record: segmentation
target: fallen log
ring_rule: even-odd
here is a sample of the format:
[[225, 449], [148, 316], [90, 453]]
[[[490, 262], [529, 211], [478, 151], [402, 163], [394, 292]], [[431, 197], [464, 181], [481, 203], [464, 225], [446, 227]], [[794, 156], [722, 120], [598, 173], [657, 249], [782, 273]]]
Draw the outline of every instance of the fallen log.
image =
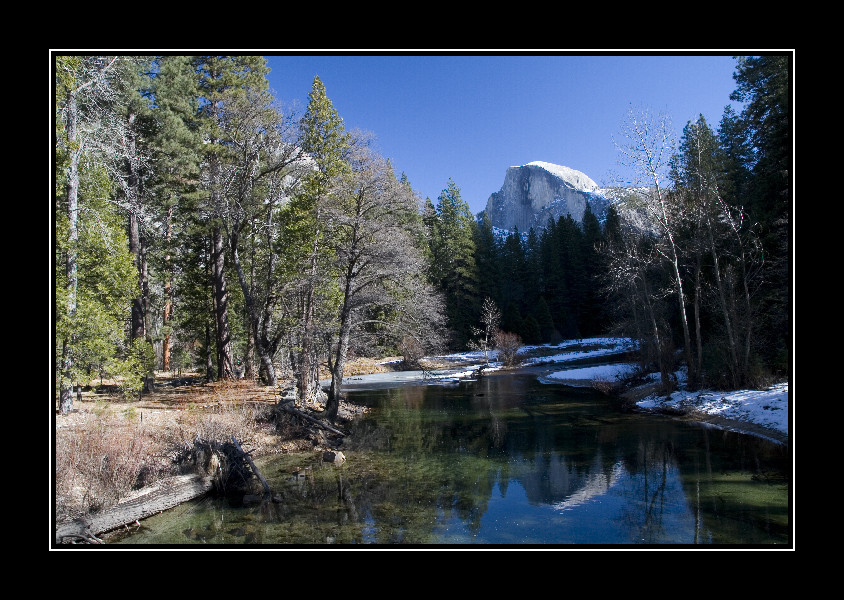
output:
[[331, 426], [320, 420], [310, 416], [287, 404], [279, 404], [278, 406], [283, 410], [289, 413], [300, 417], [326, 430], [339, 435], [344, 436], [347, 434]]
[[123, 501], [101, 513], [80, 518], [70, 522], [61, 524], [56, 529], [55, 540], [58, 545], [79, 540], [91, 543], [103, 543], [97, 536], [169, 509], [189, 500], [200, 497], [212, 489], [214, 479], [196, 474], [189, 474], [167, 478], [145, 489], [139, 494]]

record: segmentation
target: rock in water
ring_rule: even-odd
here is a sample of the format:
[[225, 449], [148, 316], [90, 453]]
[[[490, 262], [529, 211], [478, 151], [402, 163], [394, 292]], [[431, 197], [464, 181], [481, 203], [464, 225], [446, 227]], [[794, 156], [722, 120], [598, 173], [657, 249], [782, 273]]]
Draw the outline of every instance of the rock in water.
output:
[[337, 465], [339, 465], [345, 462], [346, 458], [342, 452], [336, 451], [325, 451], [323, 454], [323, 462], [331, 462]]
[[522, 166], [512, 166], [507, 169], [501, 190], [490, 195], [485, 211], [494, 227], [509, 231], [516, 229], [525, 234], [531, 227], [538, 229], [546, 227], [550, 218], [557, 219], [561, 216], [570, 215], [576, 222], [581, 223], [588, 202], [593, 213], [602, 220], [609, 202], [600, 192], [597, 184], [584, 173], [567, 167], [539, 161], [535, 161]]

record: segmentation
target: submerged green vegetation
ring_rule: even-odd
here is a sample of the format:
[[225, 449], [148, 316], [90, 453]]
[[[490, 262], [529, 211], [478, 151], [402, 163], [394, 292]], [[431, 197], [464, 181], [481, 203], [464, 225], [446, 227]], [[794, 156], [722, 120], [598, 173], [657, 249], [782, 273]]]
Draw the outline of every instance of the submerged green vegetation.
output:
[[341, 448], [347, 460], [341, 465], [323, 462], [319, 453], [265, 456], [257, 461], [277, 500], [244, 505], [226, 498], [206, 499], [146, 520], [138, 530], [111, 540], [117, 544], [318, 545], [666, 545], [768, 545], [789, 543], [789, 481], [787, 452], [782, 446], [738, 433], [718, 431], [660, 416], [627, 412], [596, 392], [538, 383], [535, 374], [500, 373], [455, 385], [403, 385], [388, 389], [349, 392], [355, 402], [364, 403], [372, 409], [353, 423]]

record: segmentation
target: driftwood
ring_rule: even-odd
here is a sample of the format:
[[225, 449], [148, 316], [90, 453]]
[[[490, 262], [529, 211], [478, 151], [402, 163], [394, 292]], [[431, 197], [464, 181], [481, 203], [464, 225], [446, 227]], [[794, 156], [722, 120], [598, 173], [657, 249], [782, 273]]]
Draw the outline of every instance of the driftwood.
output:
[[91, 543], [103, 543], [96, 536], [151, 516], [203, 495], [213, 488], [213, 478], [195, 474], [170, 477], [144, 489], [142, 494], [132, 497], [101, 513], [87, 516], [58, 526], [55, 535], [56, 544], [77, 541], [83, 541]]
[[316, 418], [310, 416], [287, 404], [279, 404], [278, 406], [283, 410], [289, 413], [300, 417], [326, 430], [339, 435], [344, 436], [347, 434], [335, 428]]
[[[72, 542], [102, 543], [98, 535], [123, 527], [177, 506], [182, 503], [199, 497], [215, 489], [219, 492], [240, 493], [245, 483], [255, 474], [267, 494], [271, 493], [269, 485], [254, 463], [248, 452], [244, 451], [236, 438], [232, 436], [233, 445], [197, 440], [192, 450], [196, 473], [170, 477], [144, 489], [101, 513], [84, 516], [58, 526], [55, 533], [56, 544]], [[250, 466], [251, 474], [242, 465], [241, 458]]]

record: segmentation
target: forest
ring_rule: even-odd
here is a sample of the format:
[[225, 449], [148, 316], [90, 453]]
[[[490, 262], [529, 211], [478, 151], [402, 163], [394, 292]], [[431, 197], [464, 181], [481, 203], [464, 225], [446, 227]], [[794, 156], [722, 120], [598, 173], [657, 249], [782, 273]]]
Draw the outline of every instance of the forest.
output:
[[[498, 315], [495, 332], [531, 345], [612, 332], [639, 340], [641, 364], [659, 372], [668, 391], [678, 364], [687, 367], [690, 384], [725, 389], [757, 385], [788, 374], [791, 348], [792, 56], [737, 57], [733, 98], [745, 106], [739, 114], [727, 107], [715, 130], [703, 118], [687, 123], [677, 144], [669, 142], [663, 118], [631, 111], [619, 148], [621, 158], [641, 175], [641, 186], [620, 190], [604, 220], [588, 211], [580, 224], [565, 216], [541, 229], [497, 235], [486, 217], [472, 215], [456, 181], [448, 180], [438, 199], [422, 198], [412, 188], [412, 174], [395, 173], [389, 159], [375, 151], [372, 132], [348, 131], [317, 75], [302, 115], [285, 112], [268, 90], [266, 61], [260, 56], [55, 56], [54, 61], [53, 346], [54, 402], [61, 413], [69, 412], [80, 389], [106, 377], [121, 382], [123, 394], [138, 396], [155, 387], [155, 371], [199, 371], [209, 381], [245, 377], [272, 387], [292, 378], [299, 402], [325, 401], [327, 419], [335, 417], [346, 363], [353, 356], [402, 355], [409, 366], [431, 352], [481, 346], [490, 309]], [[331, 373], [327, 397], [321, 398], [320, 368]]]

